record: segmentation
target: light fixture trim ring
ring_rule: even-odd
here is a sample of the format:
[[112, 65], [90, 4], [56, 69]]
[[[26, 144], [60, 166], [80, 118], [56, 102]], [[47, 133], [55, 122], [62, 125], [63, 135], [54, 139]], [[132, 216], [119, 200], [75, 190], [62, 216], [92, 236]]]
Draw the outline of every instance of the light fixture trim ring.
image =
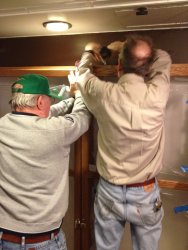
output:
[[[64, 21], [61, 21], [57, 20], [59, 21], [53, 20], [54, 21], [49, 21], [43, 22], [43, 27], [49, 29], [47, 28], [48, 24], [66, 24], [67, 26], [68, 27], [64, 30], [62, 30], [63, 31], [65, 31], [71, 28], [72, 26], [72, 24], [68, 22]], [[59, 30], [57, 30], [53, 30], [56, 31], [58, 31]], [[62, 31], [60, 29], [59, 31]]]

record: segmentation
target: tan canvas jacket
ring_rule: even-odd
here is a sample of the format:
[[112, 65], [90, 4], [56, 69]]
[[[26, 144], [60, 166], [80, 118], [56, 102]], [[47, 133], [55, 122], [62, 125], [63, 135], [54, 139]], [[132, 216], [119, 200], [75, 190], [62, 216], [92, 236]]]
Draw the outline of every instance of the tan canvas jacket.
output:
[[91, 63], [85, 54], [81, 61], [80, 76], [78, 85], [80, 89], [86, 105], [93, 114], [97, 120], [99, 128], [98, 137], [98, 144], [97, 167], [99, 174], [105, 179], [114, 184], [127, 184], [141, 182], [156, 176], [162, 168], [162, 160], [164, 148], [164, 123], [165, 107], [169, 96], [170, 86], [170, 77], [171, 57], [164, 51], [158, 49], [151, 69], [149, 79], [146, 83], [142, 77], [132, 73], [123, 75], [116, 84], [109, 82], [102, 81], [92, 73], [90, 69]]

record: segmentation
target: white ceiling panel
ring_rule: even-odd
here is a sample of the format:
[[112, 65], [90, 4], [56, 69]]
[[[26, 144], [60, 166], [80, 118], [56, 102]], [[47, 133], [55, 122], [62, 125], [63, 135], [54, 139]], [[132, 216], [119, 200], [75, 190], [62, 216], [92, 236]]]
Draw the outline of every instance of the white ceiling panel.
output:
[[116, 14], [117, 18], [125, 29], [131, 29], [139, 28], [146, 29], [150, 27], [157, 28], [162, 28], [167, 27], [165, 28], [185, 26], [185, 24], [188, 28], [188, 5], [181, 6], [179, 5], [175, 6], [175, 5], [170, 7], [164, 6], [149, 7], [147, 8], [148, 14], [146, 15], [135, 16], [135, 9], [123, 9], [116, 11]]
[[[7, 37], [20, 37], [43, 36], [61, 35], [80, 34], [106, 32], [113, 32], [134, 30], [161, 29], [188, 28], [188, 1], [176, 0], [178, 1], [170, 0], [158, 0], [138, 1], [98, 0], [93, 1], [87, 0], [68, 0], [64, 1], [56, 0], [0, 0], [0, 38]], [[70, 22], [72, 24], [72, 28], [65, 32], [59, 32], [61, 33], [47, 31], [43, 26], [42, 23], [51, 20], [58, 20]], [[141, 7], [147, 7], [148, 15], [136, 15], [137, 9]]]

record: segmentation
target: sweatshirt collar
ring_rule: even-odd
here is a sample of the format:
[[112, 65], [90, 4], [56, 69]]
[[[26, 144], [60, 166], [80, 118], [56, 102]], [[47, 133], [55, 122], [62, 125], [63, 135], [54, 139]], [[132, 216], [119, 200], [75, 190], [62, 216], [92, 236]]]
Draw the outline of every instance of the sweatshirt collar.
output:
[[37, 116], [37, 115], [32, 113], [22, 112], [12, 111], [12, 114], [21, 115], [35, 116]]

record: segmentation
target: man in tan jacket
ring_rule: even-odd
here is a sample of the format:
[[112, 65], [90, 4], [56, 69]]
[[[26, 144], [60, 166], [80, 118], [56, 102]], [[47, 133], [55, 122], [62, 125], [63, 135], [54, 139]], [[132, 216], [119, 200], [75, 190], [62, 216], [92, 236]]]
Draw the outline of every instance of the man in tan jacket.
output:
[[[97, 168], [100, 178], [97, 189], [94, 206], [95, 214], [95, 230], [96, 246], [97, 250], [113, 250], [118, 249], [126, 222], [130, 222], [132, 241], [134, 250], [156, 250], [161, 233], [161, 223], [163, 216], [163, 211], [158, 184], [156, 178], [162, 167], [162, 159], [164, 148], [164, 117], [166, 104], [169, 96], [170, 84], [170, 72], [171, 60], [169, 55], [165, 51], [153, 49], [152, 40], [146, 37], [135, 35], [127, 38], [121, 50], [119, 57], [118, 73], [119, 79], [117, 83], [102, 81], [92, 73], [93, 65], [89, 55], [85, 52], [81, 60], [78, 68], [79, 74], [78, 86], [81, 92], [86, 105], [96, 119], [99, 127], [98, 138]], [[110, 48], [113, 49], [113, 44], [111, 44]]]

